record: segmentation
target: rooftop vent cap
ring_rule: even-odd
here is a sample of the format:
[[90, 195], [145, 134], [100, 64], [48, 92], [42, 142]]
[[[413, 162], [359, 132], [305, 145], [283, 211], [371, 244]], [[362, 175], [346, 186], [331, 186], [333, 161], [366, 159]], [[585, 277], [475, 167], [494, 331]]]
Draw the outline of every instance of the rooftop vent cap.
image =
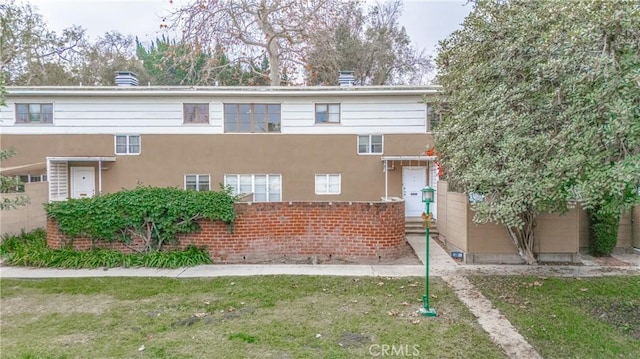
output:
[[340, 86], [353, 86], [355, 80], [354, 71], [339, 71], [339, 75], [338, 80]]
[[116, 73], [115, 82], [116, 86], [128, 87], [129, 86], [138, 86], [138, 80], [137, 76], [134, 72], [126, 71], [120, 71]]

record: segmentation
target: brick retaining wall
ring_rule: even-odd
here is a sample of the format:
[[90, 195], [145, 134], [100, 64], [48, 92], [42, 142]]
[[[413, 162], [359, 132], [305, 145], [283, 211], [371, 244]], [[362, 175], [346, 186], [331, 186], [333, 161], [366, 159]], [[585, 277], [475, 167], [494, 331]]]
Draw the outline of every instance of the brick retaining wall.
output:
[[[271, 203], [235, 203], [235, 209], [238, 216], [232, 233], [223, 222], [200, 221], [200, 231], [179, 237], [179, 247], [193, 245], [207, 247], [213, 262], [236, 263], [248, 263], [283, 259], [300, 260], [315, 256], [321, 261], [331, 259], [354, 261], [368, 261], [381, 258], [385, 259], [398, 257], [405, 249], [405, 231], [404, 202], [275, 202]], [[47, 222], [47, 243], [51, 247], [56, 249], [72, 243], [74, 249], [85, 250], [95, 247], [116, 249], [126, 252], [131, 252], [133, 247], [139, 247], [140, 243], [131, 243], [129, 248], [123, 244], [100, 241], [91, 242], [88, 238], [76, 238], [71, 241], [59, 232], [55, 220], [49, 218]]]

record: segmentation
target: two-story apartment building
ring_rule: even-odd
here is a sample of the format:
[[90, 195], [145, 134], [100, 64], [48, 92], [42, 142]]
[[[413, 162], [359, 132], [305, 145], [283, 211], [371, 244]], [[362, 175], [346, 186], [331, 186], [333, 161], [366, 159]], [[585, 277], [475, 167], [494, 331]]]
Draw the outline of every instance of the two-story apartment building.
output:
[[251, 194], [253, 201], [377, 201], [381, 199], [404, 198], [408, 217], [419, 216], [423, 210], [420, 189], [427, 184], [435, 185], [437, 170], [424, 150], [432, 144], [431, 129], [433, 119], [428, 116], [428, 100], [438, 89], [430, 86], [410, 87], [155, 87], [111, 87], [8, 87], [5, 107], [0, 108], [0, 144], [3, 149], [14, 148], [16, 156], [2, 163], [2, 174], [20, 176], [24, 182], [47, 181], [49, 201], [88, 197], [138, 185], [169, 186], [197, 190], [217, 190], [220, 184], [232, 187], [236, 193]]

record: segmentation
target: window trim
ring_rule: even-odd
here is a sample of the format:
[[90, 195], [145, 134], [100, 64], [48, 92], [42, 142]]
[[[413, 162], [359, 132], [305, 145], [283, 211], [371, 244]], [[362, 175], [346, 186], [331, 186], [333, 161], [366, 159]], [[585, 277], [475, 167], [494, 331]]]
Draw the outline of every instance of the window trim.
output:
[[[211, 191], [211, 175], [209, 174], [196, 174], [188, 173], [183, 176], [183, 186], [184, 190], [190, 190], [192, 189], [187, 189], [187, 176], [196, 176], [196, 187], [195, 191], [200, 192], [207, 191]], [[200, 188], [200, 183], [201, 185], [200, 177], [202, 176], [207, 176], [208, 178], [208, 189], [206, 190], [201, 191]]]
[[[232, 194], [236, 195], [245, 196], [251, 194], [252, 196], [252, 202], [260, 202], [258, 203], [267, 202], [282, 202], [283, 194], [283, 187], [282, 174], [268, 173], [247, 174], [243, 174], [226, 173], [224, 176], [224, 186], [225, 188], [230, 185], [227, 182], [227, 176], [235, 176], [237, 180], [238, 186], [238, 191], [240, 186], [240, 176], [251, 176], [251, 193], [245, 193], [235, 192]], [[266, 194], [267, 201], [256, 201], [255, 198], [256, 193], [255, 190], [255, 176], [266, 176]], [[269, 201], [269, 179], [271, 176], [275, 176], [279, 177], [280, 181], [280, 186], [279, 201]]]
[[[326, 174], [323, 173], [319, 174], [315, 174], [314, 179], [314, 191], [316, 195], [340, 195], [342, 186], [341, 185], [341, 174], [339, 173], [332, 173]], [[325, 176], [327, 181], [327, 192], [318, 192], [317, 189], [317, 180], [319, 176]], [[330, 192], [329, 180], [331, 176], [337, 176], [338, 178], [338, 191], [336, 192]]]
[[[128, 155], [136, 156], [141, 154], [142, 146], [142, 139], [141, 141], [142, 136], [139, 134], [115, 134], [114, 137], [114, 154], [117, 155], [121, 155], [125, 156]], [[119, 153], [117, 150], [117, 138], [119, 137], [126, 137], [126, 153]], [[138, 137], [138, 140], [139, 152], [135, 153], [130, 152], [130, 140], [129, 142], [130, 137]]]
[[[223, 104], [223, 133], [238, 134], [282, 134], [282, 102], [225, 102]], [[279, 106], [279, 127], [278, 131], [255, 132], [255, 109], [254, 111], [255, 105], [263, 105], [267, 106], [267, 116], [268, 114], [268, 106], [273, 105]], [[252, 106], [250, 110], [252, 115], [251, 120], [252, 131], [247, 132], [239, 131], [229, 131], [227, 128], [227, 113], [226, 109], [227, 105], [236, 106], [236, 117], [240, 114], [239, 108], [243, 105], [247, 105]], [[239, 122], [239, 117], [235, 119], [236, 126]], [[267, 130], [268, 128], [268, 115], [267, 117]]]
[[[342, 123], [342, 108], [341, 103], [333, 103], [325, 102], [327, 103], [322, 102], [324, 103], [314, 103], [314, 124], [317, 125], [341, 125]], [[339, 107], [338, 108], [338, 121], [336, 122], [329, 121], [329, 117], [328, 115], [327, 121], [321, 122], [323, 121], [318, 121], [318, 112], [317, 107], [320, 106], [327, 106], [327, 114], [329, 115], [330, 113], [329, 108], [334, 105]]]
[[[47, 182], [47, 174], [41, 174], [37, 175], [29, 174], [18, 174], [9, 176], [16, 182], [13, 187], [13, 191], [7, 192], [2, 193], [25, 193], [25, 185], [31, 183], [36, 183]], [[25, 177], [26, 181], [25, 181], [20, 177]]]
[[[205, 125], [210, 124], [210, 104], [207, 102], [195, 103], [197, 102], [184, 102], [183, 105], [183, 119], [182, 125]], [[205, 105], [206, 107], [206, 121], [187, 121], [186, 114], [187, 116], [187, 106], [191, 106], [189, 105], [194, 105], [195, 117], [197, 120], [198, 116], [198, 106]]]
[[[14, 105], [14, 123], [20, 125], [28, 125], [32, 126], [43, 125], [54, 125], [54, 115], [55, 111], [53, 102], [16, 102]], [[40, 105], [40, 120], [43, 116], [42, 105], [51, 105], [51, 121], [43, 122], [44, 121], [32, 122], [30, 118], [30, 105]], [[18, 107], [24, 104], [27, 108], [27, 117], [28, 121], [19, 121], [18, 118], [19, 114]]]
[[[384, 152], [384, 135], [380, 134], [369, 134], [367, 135], [357, 135], [356, 138], [356, 150], [358, 155], [382, 155]], [[368, 147], [370, 151], [371, 149], [372, 137], [375, 136], [380, 136], [381, 138], [381, 152], [360, 152], [360, 145], [359, 141], [360, 137], [363, 137], [368, 135], [369, 141]]]

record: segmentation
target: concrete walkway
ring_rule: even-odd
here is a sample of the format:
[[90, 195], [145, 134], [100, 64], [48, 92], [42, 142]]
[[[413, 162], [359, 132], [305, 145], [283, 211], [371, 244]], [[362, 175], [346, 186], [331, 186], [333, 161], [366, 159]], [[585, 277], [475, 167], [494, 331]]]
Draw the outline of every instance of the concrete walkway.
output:
[[371, 276], [394, 277], [424, 276], [424, 266], [420, 265], [312, 265], [296, 264], [286, 265], [282, 264], [268, 265], [245, 265], [230, 264], [226, 265], [202, 265], [193, 267], [174, 269], [133, 268], [89, 269], [60, 269], [40, 268], [0, 267], [0, 278], [57, 278], [100, 277], [161, 277], [184, 278], [238, 276], [275, 275], [314, 275], [337, 276]]

